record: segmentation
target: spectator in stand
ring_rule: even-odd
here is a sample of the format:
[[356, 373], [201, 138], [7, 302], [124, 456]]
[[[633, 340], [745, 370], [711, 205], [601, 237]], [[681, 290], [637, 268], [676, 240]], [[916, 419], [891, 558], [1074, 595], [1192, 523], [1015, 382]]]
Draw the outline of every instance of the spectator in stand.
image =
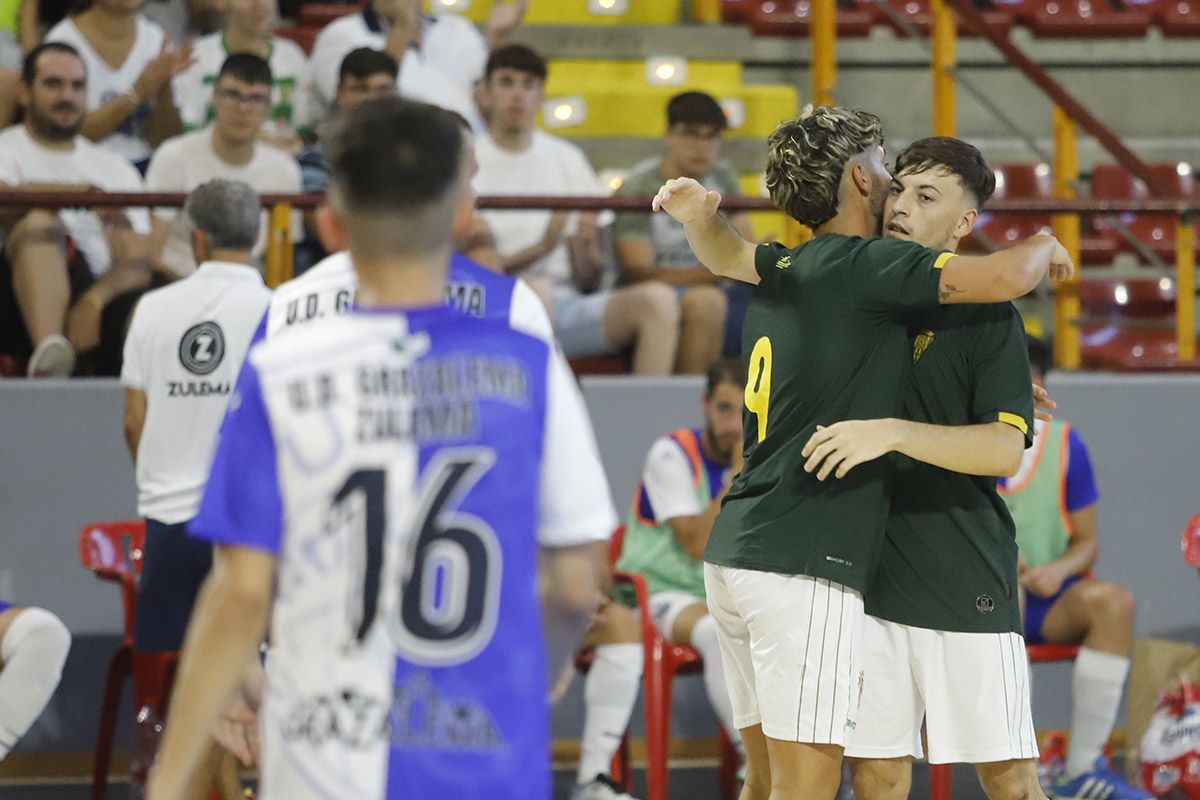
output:
[[[152, 158], [147, 174], [147, 187], [153, 191], [190, 192], [204, 182], [217, 178], [242, 181], [260, 193], [297, 193], [300, 189], [300, 171], [294, 159], [282, 151], [260, 140], [259, 134], [269, 109], [272, 83], [270, 66], [259, 56], [241, 53], [228, 57], [222, 66], [214, 88], [216, 118], [212, 127], [183, 135], [164, 143]], [[191, 244], [192, 221], [175, 209], [157, 209], [153, 219], [152, 252], [178, 276], [189, 275], [196, 267]], [[293, 216], [293, 240], [300, 240], [303, 230], [302, 216], [298, 213]], [[260, 257], [265, 247], [265, 223], [253, 254]]]
[[[211, 545], [188, 536], [186, 525], [195, 516], [230, 394], [255, 331], [271, 297], [250, 251], [258, 237], [260, 224], [259, 198], [248, 185], [236, 181], [213, 180], [198, 186], [188, 199], [185, 213], [193, 223], [191, 242], [199, 268], [187, 278], [143, 295], [136, 308], [125, 343], [121, 380], [125, 387], [124, 428], [127, 445], [136, 470], [139, 515], [146, 519], [146, 538], [135, 622], [135, 648], [142, 653], [179, 652], [197, 593], [212, 564]], [[219, 773], [222, 785], [237, 786], [236, 762], [213, 744], [203, 776], [187, 797], [204, 798]]]
[[215, 117], [213, 90], [220, 68], [230, 54], [247, 53], [259, 56], [269, 62], [273, 80], [271, 104], [264, 133], [267, 140], [293, 153], [299, 152], [303, 139], [311, 138], [313, 119], [311, 105], [311, 74], [308, 61], [302, 49], [291, 40], [271, 35], [277, 16], [277, 0], [229, 0], [224, 30], [197, 39], [192, 50], [196, 61], [179, 79], [180, 110], [184, 131], [190, 131], [207, 126]]
[[[506, 273], [522, 276], [547, 300], [555, 333], [568, 357], [618, 353], [633, 348], [633, 371], [642, 374], [669, 374], [675, 365], [679, 323], [679, 305], [674, 290], [662, 282], [650, 281], [619, 289], [584, 294], [597, 283], [604, 259], [597, 252], [597, 224], [595, 215], [539, 210], [483, 212], [495, 236]], [[481, 95], [488, 118], [488, 133], [477, 141], [479, 171], [474, 184], [480, 195], [599, 195], [602, 191], [587, 158], [574, 144], [535, 129], [535, 119], [542, 105], [547, 66], [541, 56], [526, 46], [512, 45], [494, 51], [488, 61]]]
[[[335, 98], [335, 111], [346, 110], [371, 99], [396, 92], [397, 63], [388, 53], [370, 48], [357, 48], [346, 56], [340, 68], [338, 88]], [[464, 230], [455, 230], [455, 250], [482, 265], [499, 272], [501, 261], [491, 230], [476, 211]], [[301, 152], [297, 159], [301, 168], [302, 190], [306, 192], [324, 192], [327, 186], [328, 168], [322, 145], [318, 141]], [[330, 249], [313, 234], [319, 226], [309, 224], [310, 236], [296, 248], [296, 271], [298, 275], [329, 253]], [[465, 168], [472, 177], [477, 171], [474, 155], [473, 135], [467, 121], [456, 115], [466, 129], [464, 134], [471, 143], [471, 158]]]
[[398, 84], [400, 94], [455, 111], [468, 120], [476, 131], [483, 131], [483, 122], [474, 99], [475, 86], [482, 77], [490, 46], [505, 40], [522, 18], [527, 1], [493, 3], [486, 40], [468, 19], [452, 14], [430, 16], [422, 13], [420, 0], [372, 0], [361, 13], [345, 16], [328, 24], [317, 38], [311, 55], [315, 89], [320, 100], [327, 108], [334, 103], [340, 64], [346, 55], [355, 48], [368, 47], [387, 51], [400, 65]]
[[[726, 349], [733, 354], [740, 352], [740, 330], [752, 286], [738, 282], [720, 280], [701, 264], [689, 247], [683, 226], [668, 216], [646, 212], [626, 212], [618, 215], [614, 227], [617, 260], [623, 281], [631, 285], [654, 279], [675, 286], [681, 297], [681, 330], [676, 372], [699, 373]], [[727, 196], [739, 194], [738, 178], [726, 167], [717, 163], [722, 134], [728, 124], [719, 103], [706, 93], [691, 91], [674, 96], [668, 104], [664, 155], [636, 165], [615, 193], [619, 196], [653, 196], [666, 180], [688, 176]], [[754, 239], [746, 213], [730, 214], [730, 222], [747, 241]], [[725, 341], [731, 341], [733, 346], [725, 349]]]
[[141, 7], [141, 12], [147, 19], [160, 25], [173, 42], [177, 42], [217, 32], [221, 28], [223, 14], [220, 0], [149, 0]]
[[[30, 376], [67, 376], [74, 370], [75, 354], [98, 344], [100, 315], [106, 304], [119, 293], [149, 282], [149, 215], [145, 209], [65, 209], [57, 213], [37, 209], [13, 208], [0, 212], [4, 246], [0, 254], [0, 351], [28, 359]], [[69, 45], [53, 42], [37, 46], [25, 59], [20, 90], [25, 122], [0, 132], [0, 185], [27, 190], [77, 190], [138, 191], [144, 189], [140, 175], [127, 161], [79, 136], [86, 108], [86, 69], [78, 52]]]
[[46, 34], [45, 41], [71, 44], [80, 54], [87, 68], [87, 111], [82, 130], [83, 135], [135, 164], [144, 164], [158, 144], [182, 131], [172, 80], [189, 67], [192, 59], [190, 42], [173, 45], [161, 27], [139, 14], [141, 0], [94, 0], [84, 10], [61, 21]]

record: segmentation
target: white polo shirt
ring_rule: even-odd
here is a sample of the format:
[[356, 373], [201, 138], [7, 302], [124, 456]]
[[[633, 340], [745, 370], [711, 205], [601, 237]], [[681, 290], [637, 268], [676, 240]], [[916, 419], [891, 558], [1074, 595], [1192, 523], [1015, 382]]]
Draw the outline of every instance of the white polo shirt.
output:
[[253, 334], [272, 296], [257, 268], [242, 264], [208, 261], [187, 278], [146, 294], [136, 307], [125, 344], [121, 380], [125, 386], [143, 391], [147, 398], [146, 416], [137, 455], [138, 514], [170, 525], [191, 519], [197, 511], [229, 396], [241, 368]]

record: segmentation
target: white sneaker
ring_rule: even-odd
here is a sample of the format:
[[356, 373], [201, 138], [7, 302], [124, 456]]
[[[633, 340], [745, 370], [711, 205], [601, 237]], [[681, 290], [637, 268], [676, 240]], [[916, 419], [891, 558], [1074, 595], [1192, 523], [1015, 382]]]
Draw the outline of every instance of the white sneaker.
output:
[[607, 775], [598, 774], [595, 779], [585, 784], [576, 784], [570, 796], [570, 800], [636, 800], [632, 796], [626, 793]]
[[75, 365], [75, 354], [67, 339], [59, 334], [52, 334], [41, 341], [33, 352], [28, 362], [27, 377], [70, 377]]

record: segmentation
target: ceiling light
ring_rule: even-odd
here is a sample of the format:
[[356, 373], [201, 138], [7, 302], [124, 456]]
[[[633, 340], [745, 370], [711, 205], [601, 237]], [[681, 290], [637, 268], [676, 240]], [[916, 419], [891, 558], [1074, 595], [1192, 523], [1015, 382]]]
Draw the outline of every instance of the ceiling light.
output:
[[685, 58], [658, 56], [647, 59], [645, 73], [646, 80], [649, 85], [664, 86], [678, 86], [685, 82], [687, 75], [687, 63]]
[[548, 128], [562, 128], [578, 126], [586, 119], [586, 106], [584, 98], [577, 96], [548, 99], [543, 105], [543, 121]]

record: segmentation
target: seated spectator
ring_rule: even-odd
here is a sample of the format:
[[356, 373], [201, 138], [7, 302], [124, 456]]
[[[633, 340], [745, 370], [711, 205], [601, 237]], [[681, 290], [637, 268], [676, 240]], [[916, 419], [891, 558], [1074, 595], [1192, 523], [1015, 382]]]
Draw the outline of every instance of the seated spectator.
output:
[[[597, 283], [603, 259], [596, 251], [596, 217], [543, 210], [517, 211], [486, 211], [483, 215], [495, 235], [505, 272], [526, 278], [547, 299], [555, 332], [567, 357], [620, 353], [633, 348], [633, 371], [642, 374], [669, 374], [675, 365], [678, 336], [678, 301], [672, 288], [655, 280], [615, 290], [584, 294]], [[602, 191], [587, 158], [574, 144], [535, 129], [535, 121], [542, 105], [547, 68], [541, 56], [525, 46], [513, 45], [496, 50], [489, 59], [481, 94], [488, 117], [488, 132], [477, 141], [479, 171], [474, 184], [480, 195], [597, 195]]]
[[294, 153], [299, 151], [303, 138], [310, 138], [313, 121], [311, 102], [311, 75], [308, 60], [302, 49], [290, 40], [272, 35], [277, 13], [276, 0], [230, 0], [224, 30], [200, 38], [193, 43], [194, 64], [179, 77], [180, 113], [184, 130], [190, 131], [207, 126], [215, 117], [212, 95], [219, 69], [231, 53], [246, 53], [256, 55], [268, 61], [273, 79], [271, 106], [264, 133], [268, 140]]
[[315, 89], [320, 101], [328, 108], [333, 105], [341, 61], [352, 50], [363, 46], [387, 51], [400, 65], [398, 84], [400, 94], [455, 111], [469, 120], [476, 131], [482, 130], [483, 123], [474, 100], [474, 86], [482, 75], [488, 53], [487, 42], [470, 21], [460, 16], [448, 14], [429, 16], [422, 13], [420, 0], [372, 0], [361, 13], [344, 16], [326, 25], [316, 39], [311, 60]]
[[[1109, 766], [1103, 752], [1113, 730], [1130, 665], [1134, 618], [1134, 598], [1128, 589], [1116, 583], [1088, 577], [1098, 555], [1096, 504], [1099, 497], [1085, 440], [1069, 424], [1057, 419], [1050, 422], [1035, 420], [1035, 446], [1025, 451], [1020, 469], [1012, 478], [1001, 478], [998, 488], [1014, 519], [1019, 554], [1018, 575], [1024, 595], [1024, 632], [1028, 644], [1053, 643], [1081, 645], [1072, 669], [1073, 710], [1064, 775], [1050, 776], [1058, 784], [1046, 789], [1057, 797], [1089, 796], [1148, 799], [1149, 795], [1131, 787]], [[1050, 351], [1042, 341], [1030, 338], [1029, 355], [1034, 384], [1041, 385], [1051, 365]]]
[[[335, 111], [347, 109], [366, 101], [396, 91], [397, 62], [387, 53], [369, 48], [357, 48], [348, 54], [340, 66], [338, 87], [335, 99]], [[473, 261], [499, 272], [501, 261], [490, 229], [476, 211], [467, 225], [455, 233], [455, 250]], [[302, 189], [306, 192], [325, 192], [327, 185], [328, 169], [321, 143], [317, 142], [304, 149], [296, 158], [301, 167]], [[295, 261], [297, 275], [326, 256], [332, 249], [311, 234], [297, 247]], [[466, 134], [472, 143], [471, 159], [468, 169], [473, 176], [477, 170], [473, 149], [473, 138], [469, 124], [461, 115], [456, 115], [466, 128]], [[308, 224], [310, 234], [318, 228], [313, 224]]]
[[[188, 192], [215, 177], [243, 182], [259, 193], [297, 193], [300, 188], [300, 173], [295, 160], [282, 151], [260, 140], [259, 133], [268, 113], [272, 83], [270, 67], [261, 57], [243, 53], [229, 56], [221, 68], [214, 88], [215, 122], [211, 127], [183, 135], [163, 143], [150, 162], [146, 182], [151, 191]], [[196, 267], [191, 245], [192, 221], [176, 209], [157, 209], [153, 218], [152, 253], [179, 277], [190, 274]], [[299, 213], [293, 217], [293, 240], [300, 240], [304, 231]], [[253, 253], [259, 258], [265, 249], [266, 227], [265, 223]]]
[[40, 608], [23, 608], [0, 601], [0, 761], [4, 760], [20, 738], [26, 733], [42, 712], [58, 686], [71, 642], [70, 632], [56, 616]]
[[45, 41], [68, 43], [80, 53], [87, 70], [87, 111], [82, 130], [83, 135], [135, 164], [145, 162], [158, 144], [182, 130], [172, 80], [191, 64], [191, 44], [172, 45], [162, 28], [146, 19], [137, 11], [141, 4], [127, 0], [94, 0], [83, 11], [63, 19], [46, 34]]
[[[618, 570], [643, 575], [648, 585], [650, 613], [659, 634], [670, 642], [694, 647], [703, 656], [705, 688], [711, 704], [727, 734], [740, 750], [741, 740], [726, 687], [714, 621], [707, 611], [702, 554], [732, 477], [740, 469], [742, 452], [741, 412], [746, 375], [740, 363], [729, 358], [709, 365], [701, 404], [705, 427], [678, 429], [654, 441], [646, 458], [633, 509], [626, 524]], [[584, 643], [595, 647], [595, 657], [585, 684], [585, 713], [580, 762], [571, 800], [630, 800], [628, 795], [620, 794], [607, 773], [633, 711], [641, 683], [644, 655], [640, 627], [630, 608], [637, 606], [631, 590], [621, 585], [614, 593], [617, 598], [600, 609]]]
[[[66, 376], [73, 370], [76, 353], [91, 349], [98, 343], [100, 315], [107, 302], [123, 291], [145, 285], [149, 279], [149, 215], [145, 209], [63, 209], [60, 213], [14, 208], [0, 213], [4, 242], [0, 264], [0, 351], [28, 359], [30, 376]], [[55, 42], [36, 47], [25, 60], [21, 88], [24, 122], [0, 132], [0, 181], [5, 187], [32, 190], [78, 190], [137, 191], [144, 189], [140, 175], [127, 161], [78, 135], [84, 119], [87, 90], [85, 64], [72, 46]]]
[[[614, 228], [617, 262], [624, 282], [632, 284], [654, 279], [677, 287], [681, 301], [681, 330], [676, 372], [693, 373], [701, 371], [725, 350], [724, 343], [728, 337], [732, 342], [731, 355], [740, 352], [740, 329], [752, 287], [738, 282], [722, 282], [700, 263], [688, 244], [683, 226], [668, 215], [652, 214], [648, 211], [619, 213]], [[664, 155], [635, 166], [616, 192], [617, 196], [654, 196], [665, 181], [680, 177], [691, 177], [726, 196], [739, 194], [738, 178], [726, 167], [717, 163], [722, 135], [727, 123], [720, 105], [708, 94], [692, 91], [676, 95], [668, 104]], [[754, 239], [746, 214], [734, 213], [728, 219], [745, 239]], [[737, 313], [727, 315], [727, 309]]]

